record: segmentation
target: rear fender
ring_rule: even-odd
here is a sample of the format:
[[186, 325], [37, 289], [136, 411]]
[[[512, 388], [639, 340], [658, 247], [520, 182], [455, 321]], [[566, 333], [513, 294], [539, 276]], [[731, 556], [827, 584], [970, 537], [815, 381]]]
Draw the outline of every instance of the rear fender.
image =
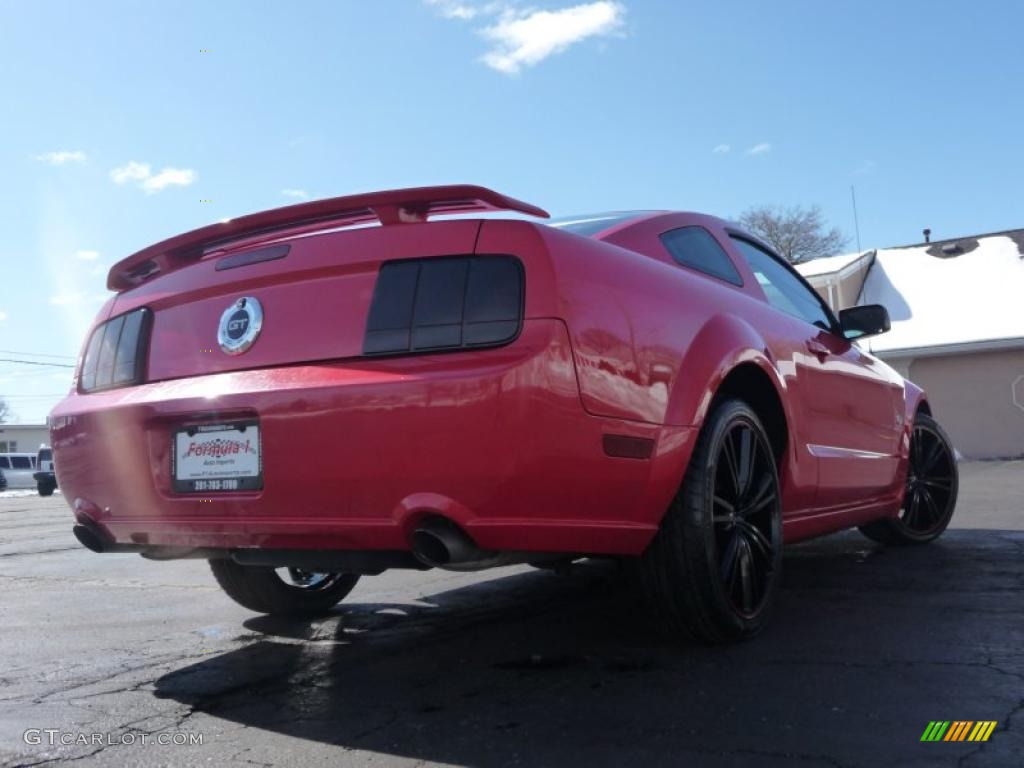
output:
[[782, 403], [788, 425], [792, 424], [786, 394], [786, 385], [773, 363], [771, 351], [760, 334], [747, 323], [734, 315], [719, 314], [709, 319], [694, 338], [682, 361], [676, 383], [669, 396], [666, 424], [702, 426], [714, 397], [726, 377], [736, 367], [745, 363], [753, 363], [766, 373], [773, 383]]
[[[732, 315], [718, 314], [707, 322], [695, 336], [682, 361], [668, 401], [666, 426], [662, 437], [678, 434], [687, 436], [686, 450], [668, 451], [658, 464], [656, 476], [652, 476], [652, 488], [657, 490], [650, 508], [664, 509], [684, 478], [699, 431], [708, 415], [713, 401], [727, 376], [740, 365], [752, 364], [765, 373], [773, 384], [782, 406], [788, 429], [792, 423], [787, 401], [785, 382], [773, 364], [770, 352], [758, 333], [748, 324]], [[786, 457], [779, 468], [783, 478], [784, 495], [791, 495], [794, 441], [790, 438], [787, 442]]]

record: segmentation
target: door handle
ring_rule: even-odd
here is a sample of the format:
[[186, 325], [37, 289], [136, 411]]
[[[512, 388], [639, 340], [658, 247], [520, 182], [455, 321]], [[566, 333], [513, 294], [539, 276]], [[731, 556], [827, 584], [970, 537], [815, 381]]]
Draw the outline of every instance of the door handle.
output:
[[824, 359], [831, 354], [829, 348], [814, 338], [806, 340], [806, 348], [820, 359]]

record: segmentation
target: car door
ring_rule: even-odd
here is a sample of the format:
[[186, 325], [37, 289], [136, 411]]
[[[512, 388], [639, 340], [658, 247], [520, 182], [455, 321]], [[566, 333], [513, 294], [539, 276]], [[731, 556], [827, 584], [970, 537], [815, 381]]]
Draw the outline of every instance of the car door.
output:
[[796, 407], [801, 411], [807, 450], [818, 461], [818, 484], [815, 505], [818, 509], [862, 503], [892, 490], [896, 481], [903, 409], [903, 387], [896, 373], [842, 336], [835, 318], [815, 291], [784, 261], [752, 241], [733, 234], [733, 242], [753, 272], [769, 303], [779, 311], [803, 322], [789, 326], [799, 335], [794, 363], [796, 371]]

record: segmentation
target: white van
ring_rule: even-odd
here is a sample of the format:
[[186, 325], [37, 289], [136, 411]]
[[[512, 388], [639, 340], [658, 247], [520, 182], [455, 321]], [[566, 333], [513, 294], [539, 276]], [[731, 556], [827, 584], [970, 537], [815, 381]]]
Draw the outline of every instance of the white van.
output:
[[8, 490], [21, 489], [34, 489], [38, 486], [34, 477], [35, 469], [36, 455], [28, 453], [0, 453], [0, 468], [6, 477]]

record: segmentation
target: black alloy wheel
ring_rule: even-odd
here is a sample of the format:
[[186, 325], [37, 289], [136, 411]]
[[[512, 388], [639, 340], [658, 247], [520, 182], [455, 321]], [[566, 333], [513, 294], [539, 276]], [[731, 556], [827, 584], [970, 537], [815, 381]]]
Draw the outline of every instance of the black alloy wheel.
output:
[[907, 477], [899, 516], [875, 521], [859, 528], [869, 538], [882, 543], [926, 543], [940, 536], [949, 524], [955, 509], [958, 491], [958, 472], [956, 456], [948, 436], [928, 414], [920, 413], [915, 420], [910, 440]]
[[742, 400], [730, 399], [717, 402], [703, 425], [683, 483], [663, 519], [660, 530], [640, 560], [639, 572], [643, 588], [658, 618], [673, 632], [705, 643], [724, 643], [747, 638], [764, 629], [781, 579], [782, 529], [781, 487], [771, 442], [757, 414]]
[[719, 574], [723, 588], [734, 610], [745, 619], [754, 616], [763, 605], [776, 565], [775, 554], [781, 543], [774, 521], [779, 504], [779, 487], [770, 447], [752, 424], [738, 419], [729, 428], [720, 445], [714, 473], [713, 524]]
[[226, 558], [209, 560], [210, 566], [218, 583], [228, 596], [242, 606], [258, 613], [297, 617], [315, 616], [326, 613], [351, 592], [359, 580], [359, 575], [355, 574], [309, 571], [296, 568], [277, 568], [258, 566], [244, 566]]

